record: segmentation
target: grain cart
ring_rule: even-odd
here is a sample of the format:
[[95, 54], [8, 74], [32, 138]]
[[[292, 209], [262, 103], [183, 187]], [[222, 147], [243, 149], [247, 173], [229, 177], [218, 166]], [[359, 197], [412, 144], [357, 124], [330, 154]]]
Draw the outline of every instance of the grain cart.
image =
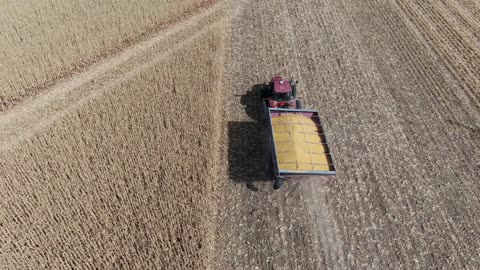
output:
[[289, 180], [294, 178], [318, 175], [335, 175], [336, 171], [323, 129], [318, 111], [302, 109], [302, 105], [300, 100], [297, 96], [296, 86], [297, 82], [292, 80], [288, 81], [279, 76], [274, 76], [262, 94], [263, 117], [264, 125], [267, 130], [267, 146], [269, 159], [267, 160], [268, 170], [273, 173], [274, 188], [279, 189], [282, 185], [284, 180]]

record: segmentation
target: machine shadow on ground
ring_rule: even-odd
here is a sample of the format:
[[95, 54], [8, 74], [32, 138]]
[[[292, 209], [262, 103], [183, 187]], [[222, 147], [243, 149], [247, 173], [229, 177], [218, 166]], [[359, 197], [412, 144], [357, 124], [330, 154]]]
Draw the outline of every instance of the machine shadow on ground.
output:
[[244, 107], [245, 113], [254, 121], [260, 125], [262, 124], [262, 114], [261, 116], [262, 111], [261, 96], [262, 92], [267, 86], [264, 84], [254, 84], [250, 90], [246, 92], [246, 94], [240, 96], [241, 98], [240, 102]]
[[241, 103], [244, 107], [246, 114], [253, 120], [240, 122], [236, 121], [228, 122], [228, 132], [229, 146], [228, 150], [229, 170], [229, 178], [236, 182], [245, 183], [249, 189], [256, 191], [255, 182], [266, 181], [270, 181], [269, 172], [266, 171], [267, 153], [266, 138], [265, 140], [266, 132], [262, 124], [261, 107], [261, 94], [264, 84], [256, 84], [246, 94], [241, 96]]

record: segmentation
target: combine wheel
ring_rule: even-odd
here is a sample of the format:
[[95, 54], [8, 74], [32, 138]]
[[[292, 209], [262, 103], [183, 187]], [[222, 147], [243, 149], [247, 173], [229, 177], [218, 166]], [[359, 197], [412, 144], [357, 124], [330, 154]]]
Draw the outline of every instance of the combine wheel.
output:
[[302, 105], [300, 100], [296, 100], [296, 109], [302, 109]]
[[295, 84], [291, 86], [292, 90], [292, 95], [295, 99], [297, 97], [297, 93], [296, 84]]

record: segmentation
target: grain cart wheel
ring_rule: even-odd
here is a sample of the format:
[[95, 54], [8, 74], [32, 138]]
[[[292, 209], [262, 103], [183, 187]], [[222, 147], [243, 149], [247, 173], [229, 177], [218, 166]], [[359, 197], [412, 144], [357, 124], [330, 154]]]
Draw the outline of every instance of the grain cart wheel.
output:
[[295, 99], [297, 97], [297, 93], [296, 84], [292, 84], [294, 85], [291, 85], [292, 91], [292, 95]]
[[296, 109], [302, 109], [302, 105], [300, 100], [296, 100]]
[[274, 179], [274, 186], [273, 186], [275, 190], [277, 190], [281, 188], [283, 184], [284, 181], [285, 180], [279, 177], [275, 176]]

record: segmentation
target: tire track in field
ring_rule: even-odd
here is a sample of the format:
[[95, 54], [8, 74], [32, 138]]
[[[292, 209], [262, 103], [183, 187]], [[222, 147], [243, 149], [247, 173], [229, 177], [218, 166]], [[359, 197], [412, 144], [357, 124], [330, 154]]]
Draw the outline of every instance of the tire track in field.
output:
[[464, 28], [463, 30], [468, 33], [468, 35], [472, 40], [478, 44], [480, 43], [480, 25], [475, 20], [471, 18], [469, 14], [463, 10], [461, 6], [457, 2], [453, 2], [449, 0], [436, 2], [442, 9], [443, 7], [444, 12], [451, 13], [455, 18], [457, 20], [462, 24]]
[[464, 13], [467, 17], [471, 18], [480, 17], [480, 3], [476, 0], [446, 0], [452, 4], [455, 4], [456, 7]]
[[[86, 71], [76, 75], [61, 82], [36, 98], [19, 104], [10, 110], [0, 114], [0, 150], [8, 149], [16, 143], [29, 137], [69, 111], [90, 99], [97, 97], [110, 87], [138, 73], [152, 63], [172, 53], [176, 47], [180, 46], [185, 42], [189, 42], [205, 33], [208, 27], [223, 19], [226, 1], [222, 1], [185, 21], [180, 22], [142, 42], [133, 46], [110, 58], [96, 64]], [[152, 53], [157, 53], [153, 57]]]
[[[378, 245], [380, 241], [375, 241], [378, 235], [374, 230], [367, 230], [363, 228], [375, 228], [371, 212], [371, 206], [365, 200], [367, 196], [366, 191], [372, 183], [364, 182], [364, 177], [369, 177], [370, 171], [361, 169], [365, 160], [360, 159], [372, 150], [364, 147], [373, 143], [362, 135], [371, 133], [370, 129], [361, 128], [368, 126], [368, 122], [355, 112], [365, 110], [363, 107], [359, 108], [357, 104], [368, 104], [368, 98], [374, 105], [381, 95], [374, 91], [376, 85], [369, 85], [364, 76], [368, 75], [371, 71], [371, 66], [364, 57], [360, 57], [364, 52], [360, 45], [355, 24], [347, 19], [339, 19], [353, 17], [346, 12], [342, 3], [329, 3], [337, 13], [330, 18], [324, 19], [339, 27], [333, 28], [333, 41], [326, 43], [335, 48], [332, 44], [348, 44], [348, 46], [333, 49], [332, 57], [339, 57], [339, 65], [329, 67], [333, 70], [338, 69], [339, 73], [333, 75], [338, 81], [333, 83], [332, 87], [321, 87], [326, 90], [317, 92], [325, 92], [318, 100], [323, 100], [336, 91], [341, 91], [344, 101], [340, 101], [330, 109], [325, 109], [326, 103], [322, 103], [322, 112], [326, 113], [330, 110], [340, 112], [345, 112], [352, 115], [352, 123], [346, 118], [341, 119], [343, 127], [358, 127], [345, 134], [350, 140], [357, 143], [344, 145], [348, 149], [338, 150], [342, 155], [346, 155], [354, 149], [353, 156], [348, 158], [344, 161], [337, 159], [339, 167], [348, 172], [347, 165], [343, 162], [357, 163], [359, 168], [351, 167], [353, 176], [348, 177], [349, 182], [344, 185], [346, 190], [355, 189], [346, 195], [353, 198], [354, 203], [346, 204], [359, 210], [352, 211], [360, 216], [354, 216], [362, 226], [351, 228], [355, 231], [346, 234], [353, 234], [353, 242], [347, 240], [349, 247], [366, 246], [366, 250], [372, 251], [371, 255], [364, 258], [354, 257], [349, 257], [350, 268], [360, 262], [366, 262], [368, 258], [373, 258], [375, 266], [383, 261], [375, 255], [380, 252], [373, 252], [380, 249]], [[371, 90], [361, 94], [354, 92], [363, 88]], [[383, 171], [375, 163], [373, 170]], [[335, 136], [340, 145], [342, 136]], [[360, 66], [365, 70], [361, 72], [356, 66]], [[364, 239], [373, 239], [364, 243]], [[378, 111], [384, 107], [374, 108]], [[358, 252], [350, 251], [351, 255]], [[407, 252], [401, 252], [407, 256]], [[343, 178], [340, 182], [347, 180]], [[346, 221], [349, 217], [344, 217]]]
[[[226, 182], [223, 216], [219, 216], [220, 224], [217, 265], [216, 269], [317, 269], [322, 266], [329, 268], [342, 267], [342, 256], [341, 239], [337, 234], [336, 222], [330, 209], [323, 196], [327, 188], [320, 179], [287, 182], [280, 192], [275, 192], [272, 188], [271, 182], [257, 182], [258, 193], [245, 189], [245, 185], [227, 177]], [[262, 154], [250, 148], [259, 148], [256, 138], [260, 139], [259, 129], [255, 124], [254, 116], [246, 113], [238, 96], [248, 93], [253, 85], [268, 80], [275, 73], [294, 77], [303, 83], [310, 78], [304, 78], [306, 56], [310, 58], [298, 39], [305, 29], [296, 27], [300, 3], [289, 3], [284, 0], [276, 0], [273, 4], [260, 1], [244, 0], [234, 4], [232, 28], [231, 43], [229, 68], [230, 74], [226, 84], [229, 88], [226, 99], [226, 117], [230, 124], [238, 124], [252, 127], [248, 134], [230, 135], [230, 152], [235, 150], [250, 153], [246, 160]], [[242, 166], [241, 161], [236, 165], [246, 172], [259, 169]], [[232, 140], [249, 142], [240, 146], [232, 145]], [[302, 95], [308, 95], [312, 92], [302, 88]], [[310, 185], [315, 186], [315, 193]]]
[[[363, 50], [358, 42], [358, 37], [355, 30], [355, 25], [342, 2], [334, 1], [327, 1], [322, 8], [332, 10], [331, 16], [323, 18], [326, 28], [331, 28], [331, 40], [325, 44], [329, 44], [332, 49], [329, 49], [330, 57], [337, 58], [337, 64], [329, 68], [338, 72], [331, 77], [337, 78], [337, 81], [333, 81], [331, 87], [323, 87], [324, 91], [317, 91], [322, 93], [324, 98], [319, 97], [317, 100], [323, 100], [333, 89], [337, 88], [347, 100], [355, 100], [359, 103], [365, 98], [352, 93], [352, 87], [358, 88], [363, 82], [362, 74], [354, 67], [362, 65], [364, 60], [361, 57]], [[375, 240], [379, 236], [372, 230], [365, 230], [365, 228], [371, 228], [375, 226], [373, 220], [367, 217], [369, 210], [369, 203], [366, 203], [365, 182], [361, 181], [370, 173], [360, 168], [352, 168], [349, 184], [353, 189], [349, 196], [353, 202], [354, 212], [358, 213], [353, 216], [359, 226], [354, 228], [354, 232], [346, 234], [351, 234], [355, 242], [349, 243], [349, 247], [364, 246], [374, 254], [378, 254], [378, 247]], [[353, 145], [352, 149], [358, 148], [348, 162], [354, 160], [362, 165], [364, 163], [358, 158], [368, 153], [367, 142], [361, 134], [365, 134], [368, 131], [362, 128], [366, 123], [359, 117], [357, 124], [346, 122], [345, 126], [358, 127], [350, 136], [352, 140], [358, 142]], [[350, 250], [348, 255], [353, 256], [348, 259], [350, 267], [356, 263], [352, 262], [366, 262], [363, 258], [354, 257], [355, 252]], [[346, 111], [355, 115], [357, 110], [356, 104], [347, 104], [350, 102], [345, 102], [347, 107]], [[378, 256], [373, 255], [374, 261], [372, 266], [379, 262]], [[373, 240], [371, 241], [363, 242], [364, 237]], [[337, 48], [333, 44], [345, 44]], [[345, 165], [338, 161], [339, 168]], [[322, 101], [323, 108], [327, 105]], [[349, 217], [344, 217], [347, 221]], [[346, 152], [340, 150], [337, 152]]]
[[[353, 52], [347, 48], [356, 46], [351, 38], [342, 34], [348, 26], [344, 19], [348, 17], [339, 5], [331, 2], [303, 1], [303, 9], [298, 11], [297, 14], [302, 14], [302, 18], [306, 18], [309, 27], [302, 32], [304, 36], [299, 39], [310, 45], [304, 48], [308, 52], [307, 57], [313, 58], [314, 62], [308, 63], [307, 83], [302, 83], [302, 88], [309, 92], [311, 99], [320, 110], [323, 115], [331, 115], [324, 120], [335, 119], [329, 111], [339, 112], [339, 108], [328, 108], [335, 105], [325, 101], [335, 93], [344, 87], [344, 78], [349, 76], [349, 70], [342, 68], [341, 63], [350, 63], [346, 56]], [[340, 225], [353, 217], [344, 216], [336, 219], [343, 231], [341, 241], [332, 241], [339, 243], [345, 242], [344, 246], [339, 246], [340, 254], [347, 254], [345, 259], [351, 266], [354, 259], [349, 249], [356, 246], [368, 245], [370, 250], [379, 249], [375, 241], [364, 243], [357, 235], [362, 232], [357, 227], [351, 228]], [[367, 210], [363, 206], [363, 192], [357, 187], [356, 182], [361, 176], [357, 171], [356, 178], [339, 178], [339, 182], [347, 186], [355, 187], [355, 191], [346, 194], [353, 203], [343, 202], [353, 208], [353, 212], [361, 214], [353, 218], [364, 227], [371, 227], [371, 218], [365, 219]], [[345, 151], [337, 157], [336, 161], [339, 168], [344, 171], [348, 170], [348, 162], [355, 158]], [[331, 268], [345, 267], [343, 255], [338, 257], [337, 252], [330, 252], [328, 261]], [[356, 131], [347, 135], [352, 141], [363, 140], [355, 135], [360, 133]], [[333, 140], [332, 147], [336, 144], [341, 145], [341, 136], [335, 136], [337, 140]], [[317, 72], [329, 76], [320, 76], [310, 73], [318, 68], [322, 71]], [[339, 99], [348, 98], [348, 92], [342, 91]], [[368, 233], [370, 239], [376, 239], [377, 235], [372, 231]], [[299, 19], [296, 27], [300, 29], [305, 27]], [[349, 44], [343, 51], [344, 45], [340, 45], [341, 49], [336, 48], [335, 44]], [[343, 152], [338, 147], [336, 152]], [[350, 106], [349, 111], [355, 111]], [[318, 9], [324, 11], [317, 13]], [[345, 126], [350, 125], [345, 122]]]
[[[319, 187], [318, 183], [308, 182], [308, 187], [305, 193], [308, 194], [312, 201], [308, 206], [311, 215], [314, 219], [312, 230], [315, 242], [316, 254], [322, 256], [317, 260], [326, 262], [325, 264], [334, 268], [345, 268], [342, 242], [337, 232], [338, 227], [329, 208], [329, 204], [325, 202], [326, 190]], [[318, 3], [310, 3], [300, 2], [293, 8], [285, 2], [282, 2], [283, 8], [286, 13], [285, 17], [288, 18], [286, 22], [286, 30], [290, 33], [288, 45], [291, 50], [289, 58], [293, 58], [293, 62], [295, 68], [293, 73], [300, 82], [304, 82], [304, 70], [307, 60], [312, 59], [312, 56], [305, 58], [300, 57], [299, 48], [303, 44], [297, 45], [299, 38], [302, 34], [303, 27], [295, 27], [295, 22], [299, 19], [294, 15], [299, 14], [305, 16], [312, 13], [307, 10], [317, 10], [314, 5]], [[303, 102], [308, 106], [312, 106], [309, 96], [313, 90], [306, 87], [309, 83], [301, 84], [305, 85], [301, 94]], [[304, 24], [309, 28], [316, 27], [309, 23]], [[316, 51], [310, 51], [314, 56]], [[327, 179], [322, 181], [328, 181]]]

